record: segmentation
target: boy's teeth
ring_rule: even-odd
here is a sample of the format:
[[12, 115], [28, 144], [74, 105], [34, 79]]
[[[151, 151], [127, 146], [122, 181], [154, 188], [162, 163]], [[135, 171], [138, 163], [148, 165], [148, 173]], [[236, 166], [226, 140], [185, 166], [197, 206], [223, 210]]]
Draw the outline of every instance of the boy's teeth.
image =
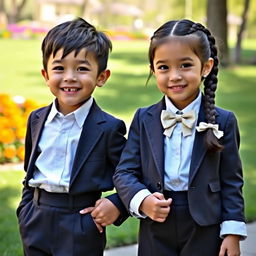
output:
[[79, 89], [73, 88], [64, 88], [63, 87], [64, 91], [69, 92], [74, 92], [78, 90]]

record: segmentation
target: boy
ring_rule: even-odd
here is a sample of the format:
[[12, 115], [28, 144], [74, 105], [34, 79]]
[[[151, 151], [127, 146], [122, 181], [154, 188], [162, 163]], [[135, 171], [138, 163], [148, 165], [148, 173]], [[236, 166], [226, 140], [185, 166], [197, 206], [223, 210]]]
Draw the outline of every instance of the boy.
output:
[[100, 199], [102, 192], [113, 189], [112, 177], [125, 142], [124, 136], [126, 132], [125, 123], [102, 111], [91, 96], [96, 86], [102, 87], [110, 75], [107, 65], [108, 55], [112, 47], [111, 43], [104, 33], [98, 31], [83, 19], [78, 19], [60, 24], [49, 31], [42, 43], [43, 63], [43, 68], [41, 72], [52, 93], [56, 98], [52, 104], [32, 112], [29, 118], [25, 143], [26, 150], [24, 167], [26, 172], [22, 197], [17, 213], [23, 245], [25, 255], [34, 256], [48, 255], [61, 256], [102, 255], [106, 242], [104, 226], [114, 223], [118, 226], [127, 217], [125, 209], [116, 193], [104, 198]]

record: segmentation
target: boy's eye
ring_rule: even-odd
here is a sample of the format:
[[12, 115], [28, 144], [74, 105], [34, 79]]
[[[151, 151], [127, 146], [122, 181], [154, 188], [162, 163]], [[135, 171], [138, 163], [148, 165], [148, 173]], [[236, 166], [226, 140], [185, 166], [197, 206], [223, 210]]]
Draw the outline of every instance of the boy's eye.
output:
[[61, 66], [56, 66], [52, 68], [54, 69], [52, 70], [61, 71], [65, 69]]
[[76, 69], [79, 71], [89, 71], [89, 68], [85, 67], [86, 66], [81, 66]]
[[182, 65], [181, 63], [181, 68], [188, 68], [192, 66], [192, 63], [183, 63]]

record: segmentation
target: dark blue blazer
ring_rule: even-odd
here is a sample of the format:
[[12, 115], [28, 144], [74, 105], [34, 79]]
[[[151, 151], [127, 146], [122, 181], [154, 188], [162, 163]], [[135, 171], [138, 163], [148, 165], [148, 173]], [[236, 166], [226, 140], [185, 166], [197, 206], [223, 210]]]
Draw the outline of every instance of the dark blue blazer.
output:
[[[216, 107], [217, 116], [216, 121], [219, 125], [219, 129], [224, 132], [224, 136], [220, 139], [220, 143], [224, 146], [224, 150], [220, 152], [211, 153], [207, 151], [204, 142], [205, 132], [196, 132], [193, 148], [189, 175], [188, 194], [189, 209], [193, 218], [198, 224], [203, 226], [215, 224], [228, 220], [244, 221], [244, 203], [242, 195], [242, 189], [243, 183], [241, 162], [238, 151], [239, 147], [239, 133], [236, 119], [233, 113]], [[136, 193], [142, 189], [146, 188], [152, 192], [159, 192], [163, 193], [164, 187], [164, 140], [163, 129], [160, 120], [161, 112], [165, 107], [164, 97], [160, 102], [149, 107], [138, 109], [131, 125], [127, 142], [122, 154], [114, 176], [114, 183], [119, 195], [128, 209], [131, 200]], [[198, 119], [198, 123], [205, 120], [204, 112], [201, 105]]]
[[[77, 149], [71, 174], [69, 193], [72, 195], [76, 195], [88, 192], [102, 191], [108, 191], [113, 189], [113, 184], [112, 177], [117, 164], [126, 141], [124, 135], [126, 132], [126, 128], [124, 122], [116, 118], [101, 110], [94, 100], [92, 106], [83, 126]], [[46, 120], [52, 106], [50, 105], [32, 112], [28, 120], [27, 130], [25, 142], [25, 155], [24, 168], [26, 172], [26, 176], [24, 182], [24, 187], [21, 201], [16, 213], [18, 214], [23, 206], [27, 204], [33, 197], [34, 189], [28, 186], [28, 182], [33, 176], [35, 168], [35, 162], [39, 153], [38, 150], [38, 145], [44, 126]], [[119, 209], [123, 218], [119, 218], [120, 221], [123, 221], [127, 215], [127, 212], [116, 192], [108, 197]]]

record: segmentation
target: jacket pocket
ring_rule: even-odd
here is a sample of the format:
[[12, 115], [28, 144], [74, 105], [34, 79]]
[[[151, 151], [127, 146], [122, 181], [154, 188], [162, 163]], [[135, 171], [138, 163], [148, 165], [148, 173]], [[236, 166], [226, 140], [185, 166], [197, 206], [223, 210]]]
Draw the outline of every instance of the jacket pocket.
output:
[[213, 182], [209, 183], [209, 187], [212, 193], [213, 192], [219, 192], [221, 189], [220, 183], [217, 181], [218, 182]]

